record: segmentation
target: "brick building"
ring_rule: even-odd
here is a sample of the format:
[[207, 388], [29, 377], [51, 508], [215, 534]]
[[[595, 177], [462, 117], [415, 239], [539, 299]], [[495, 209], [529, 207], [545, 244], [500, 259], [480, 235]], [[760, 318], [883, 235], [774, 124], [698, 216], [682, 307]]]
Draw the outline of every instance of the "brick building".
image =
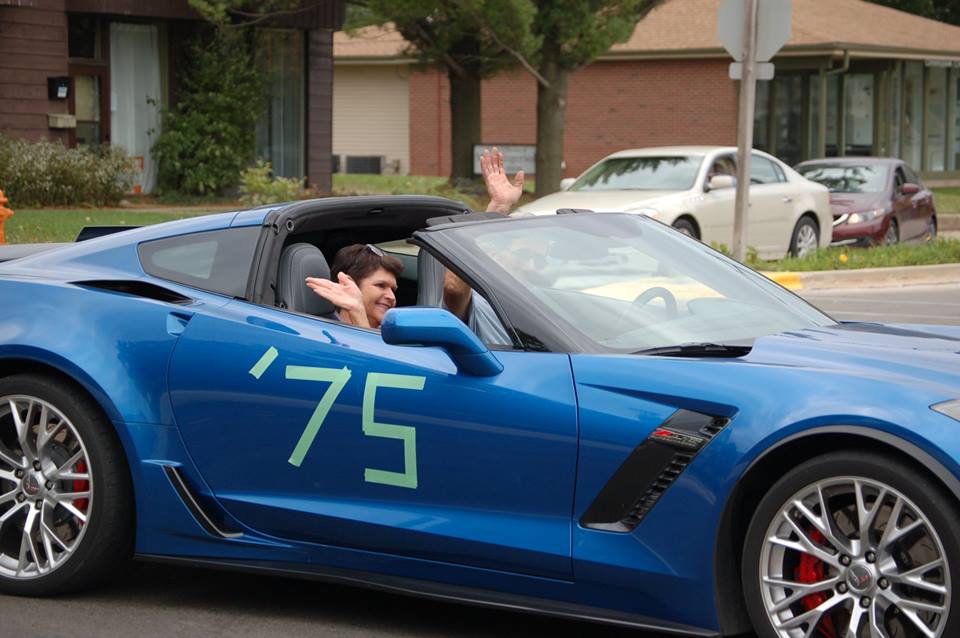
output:
[[[58, 140], [67, 145], [109, 143], [123, 147], [141, 163], [140, 188], [149, 193], [157, 172], [150, 154], [150, 128], [160, 128], [157, 109], [148, 99], [168, 104], [175, 99], [186, 44], [202, 24], [186, 0], [0, 0], [0, 134], [13, 138]], [[258, 154], [271, 160], [279, 175], [305, 177], [312, 184], [329, 191], [331, 167], [332, 67], [332, 37], [343, 21], [343, 0], [327, 0], [293, 16], [267, 23], [255, 33], [258, 60], [267, 68], [270, 87], [269, 105], [258, 128]]]
[[[775, 58], [776, 79], [759, 83], [754, 145], [792, 163], [813, 157], [874, 154], [903, 157], [928, 178], [960, 178], [960, 28], [859, 0], [794, 0], [792, 37]], [[716, 15], [720, 0], [667, 0], [638, 24], [632, 37], [570, 77], [565, 138], [566, 175], [576, 175], [602, 156], [623, 148], [681, 144], [735, 144], [739, 85], [728, 78], [729, 56], [716, 38]], [[417, 68], [402, 37], [388, 26], [334, 35], [334, 153], [341, 170], [375, 170], [443, 176], [450, 171], [449, 89], [444, 72]], [[522, 69], [484, 81], [482, 138], [485, 144], [535, 144], [536, 81]], [[364, 87], [379, 86], [375, 99], [357, 99]]]

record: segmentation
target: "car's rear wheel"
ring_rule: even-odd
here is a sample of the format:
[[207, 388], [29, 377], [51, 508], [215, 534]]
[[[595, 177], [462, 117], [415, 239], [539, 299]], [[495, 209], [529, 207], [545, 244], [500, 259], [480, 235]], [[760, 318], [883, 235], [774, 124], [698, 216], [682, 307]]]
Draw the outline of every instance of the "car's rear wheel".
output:
[[796, 257], [803, 257], [816, 251], [819, 246], [819, 231], [816, 222], [808, 216], [804, 216], [799, 219], [792, 233], [789, 251], [791, 256]]
[[838, 452], [819, 457], [796, 467], [776, 482], [760, 503], [749, 526], [742, 564], [742, 583], [750, 617], [760, 638], [946, 638], [960, 635], [960, 618], [953, 612], [952, 585], [960, 581], [960, 538], [953, 524], [957, 507], [934, 482], [908, 465], [891, 458], [867, 452]]
[[27, 595], [49, 595], [82, 587], [103, 579], [124, 565], [131, 553], [133, 508], [129, 475], [117, 436], [98, 410], [80, 391], [65, 384], [43, 376], [19, 375], [0, 380], [0, 592]]

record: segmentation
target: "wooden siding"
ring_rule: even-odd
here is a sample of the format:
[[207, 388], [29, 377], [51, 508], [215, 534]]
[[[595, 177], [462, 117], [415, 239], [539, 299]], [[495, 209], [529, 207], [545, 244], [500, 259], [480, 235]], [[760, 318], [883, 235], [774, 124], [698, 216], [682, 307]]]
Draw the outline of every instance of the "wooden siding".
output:
[[332, 88], [333, 66], [332, 61], [333, 29], [315, 29], [307, 32], [307, 83], [305, 152], [308, 184], [316, 188], [323, 194], [329, 194], [332, 186]]
[[73, 13], [85, 13], [108, 14], [127, 17], [140, 17], [182, 19], [200, 19], [199, 14], [190, 7], [187, 0], [152, 0], [148, 1], [140, 0], [66, 0], [66, 11]]
[[68, 75], [67, 18], [65, 11], [65, 0], [33, 0], [29, 6], [0, 6], [0, 134], [17, 138], [58, 140], [67, 143], [67, 132], [48, 128], [48, 113], [68, 113], [68, 100], [48, 100], [47, 95], [47, 77]]
[[[109, 14], [119, 16], [177, 19], [200, 19], [199, 14], [190, 7], [187, 0], [95, 0], [66, 0], [66, 11], [73, 13], [86, 13]], [[328, 0], [317, 3], [313, 0], [303, 0], [306, 6], [304, 10], [291, 15], [282, 15], [262, 22], [260, 26], [284, 28], [322, 28], [339, 29], [343, 23], [345, 12], [345, 0]], [[39, 3], [52, 2], [56, 0], [32, 0]]]

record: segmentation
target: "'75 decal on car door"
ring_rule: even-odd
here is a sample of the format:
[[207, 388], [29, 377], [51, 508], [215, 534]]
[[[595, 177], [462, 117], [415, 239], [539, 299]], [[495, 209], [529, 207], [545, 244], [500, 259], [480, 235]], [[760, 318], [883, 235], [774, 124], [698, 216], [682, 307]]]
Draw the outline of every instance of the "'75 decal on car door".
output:
[[[422, 391], [425, 383], [425, 377], [419, 376], [369, 372], [365, 378], [362, 409], [362, 431], [367, 436], [395, 439], [403, 441], [404, 461], [404, 472], [397, 472], [365, 467], [364, 478], [366, 482], [416, 489], [418, 484], [416, 444], [416, 427], [376, 422], [375, 417], [375, 405], [377, 389], [384, 388]], [[329, 384], [307, 423], [288, 460], [291, 465], [300, 467], [331, 409], [353, 375], [349, 367], [333, 368], [287, 365], [285, 369], [285, 378], [294, 381], [320, 382]], [[280, 355], [277, 349], [271, 346], [249, 370], [249, 374], [258, 380]]]

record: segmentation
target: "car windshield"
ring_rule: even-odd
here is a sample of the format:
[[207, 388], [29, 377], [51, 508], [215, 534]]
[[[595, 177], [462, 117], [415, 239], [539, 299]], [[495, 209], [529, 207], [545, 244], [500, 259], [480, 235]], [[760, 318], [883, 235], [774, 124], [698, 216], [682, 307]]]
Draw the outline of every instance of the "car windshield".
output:
[[753, 270], [670, 228], [642, 216], [613, 213], [579, 214], [512, 219], [507, 222], [474, 223], [448, 229], [460, 249], [478, 256], [488, 265], [494, 278], [512, 282], [522, 288], [520, 294], [585, 337], [577, 341], [593, 342], [599, 352], [633, 352], [690, 344], [750, 345], [758, 336], [834, 324], [832, 319]]
[[594, 166], [575, 181], [568, 190], [573, 191], [638, 190], [686, 190], [692, 187], [702, 160], [702, 156], [664, 156], [660, 157], [622, 157], [607, 159]]
[[841, 193], [870, 193], [881, 192], [886, 189], [888, 169], [885, 165], [801, 165], [797, 169], [804, 177], [824, 185], [832, 192]]

